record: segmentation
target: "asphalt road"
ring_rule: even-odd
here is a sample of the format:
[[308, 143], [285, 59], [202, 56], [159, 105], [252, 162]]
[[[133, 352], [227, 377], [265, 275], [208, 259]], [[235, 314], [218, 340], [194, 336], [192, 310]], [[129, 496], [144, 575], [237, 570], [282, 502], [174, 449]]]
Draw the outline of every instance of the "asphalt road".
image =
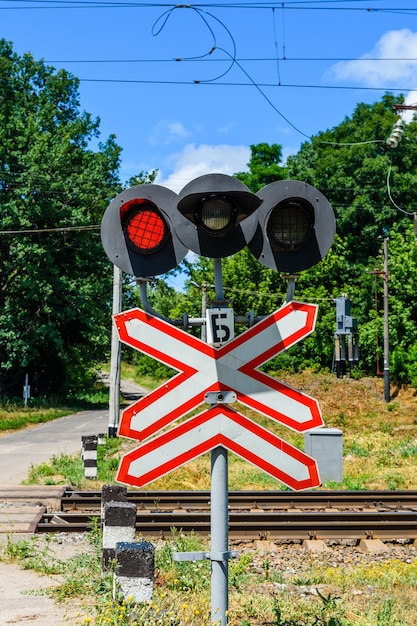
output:
[[[53, 456], [63, 454], [71, 455], [81, 451], [81, 437], [85, 435], [97, 435], [101, 433], [108, 434], [108, 410], [102, 410], [84, 411], [63, 417], [47, 423], [10, 434], [0, 438], [0, 485], [17, 485], [27, 478], [30, 467], [49, 460]], [[144, 394], [145, 390], [133, 384], [122, 381], [121, 390], [127, 405]]]
[[17, 485], [27, 478], [28, 472], [32, 464], [36, 465], [49, 460], [53, 455], [68, 454], [74, 454], [81, 451], [81, 436], [86, 435], [94, 435], [108, 432], [108, 410], [98, 410], [75, 413], [35, 427], [22, 430], [0, 438], [0, 485]]

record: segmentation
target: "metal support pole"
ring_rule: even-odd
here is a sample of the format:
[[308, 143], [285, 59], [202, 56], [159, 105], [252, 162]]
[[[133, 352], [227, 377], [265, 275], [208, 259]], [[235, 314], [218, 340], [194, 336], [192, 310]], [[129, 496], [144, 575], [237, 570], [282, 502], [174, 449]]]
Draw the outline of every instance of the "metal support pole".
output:
[[389, 278], [388, 267], [388, 238], [384, 237], [384, 267], [383, 271], [384, 287], [384, 398], [386, 402], [390, 402], [390, 378], [389, 355], [389, 328], [388, 321], [389, 317], [388, 302], [388, 282]]
[[226, 449], [220, 446], [211, 451], [211, 560], [211, 624], [225, 626], [227, 622], [228, 604], [228, 561], [229, 557], [228, 550], [228, 453]]
[[[110, 379], [109, 396], [109, 414], [108, 437], [116, 437], [119, 423], [120, 405], [120, 376], [121, 346], [116, 327], [112, 323], [111, 344]], [[122, 304], [122, 271], [114, 265], [113, 282], [113, 294], [112, 313], [115, 315], [121, 312]]]
[[[203, 282], [201, 286], [202, 292], [202, 304], [201, 315], [204, 320], [206, 318], [207, 310], [207, 283]], [[201, 340], [206, 342], [207, 340], [207, 328], [206, 323], [202, 323], [201, 328]]]
[[[211, 623], [222, 626], [226, 626], [228, 610], [228, 561], [229, 557], [228, 548], [228, 450], [220, 446], [211, 451], [211, 565]], [[221, 259], [214, 259], [215, 297], [220, 301], [224, 299]]]

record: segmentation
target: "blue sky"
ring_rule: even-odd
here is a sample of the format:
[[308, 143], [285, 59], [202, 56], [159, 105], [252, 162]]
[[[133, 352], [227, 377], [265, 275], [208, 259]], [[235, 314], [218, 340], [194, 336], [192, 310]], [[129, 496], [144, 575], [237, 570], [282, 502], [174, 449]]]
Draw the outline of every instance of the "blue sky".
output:
[[13, 42], [16, 53], [29, 52], [57, 68], [64, 67], [80, 79], [81, 108], [100, 118], [102, 139], [113, 133], [123, 149], [120, 176], [125, 180], [142, 170], [159, 169], [157, 182], [178, 191], [190, 180], [201, 174], [219, 172], [230, 174], [247, 169], [250, 145], [262, 142], [282, 144], [284, 157], [298, 150], [302, 142], [314, 133], [336, 126], [352, 113], [358, 102], [375, 102], [388, 90], [402, 91], [410, 104], [417, 100], [417, 44], [417, 9], [415, 0], [339, 0], [275, 2], [215, 2], [174, 8], [174, 4], [111, 1], [61, 0], [0, 0], [0, 36]]

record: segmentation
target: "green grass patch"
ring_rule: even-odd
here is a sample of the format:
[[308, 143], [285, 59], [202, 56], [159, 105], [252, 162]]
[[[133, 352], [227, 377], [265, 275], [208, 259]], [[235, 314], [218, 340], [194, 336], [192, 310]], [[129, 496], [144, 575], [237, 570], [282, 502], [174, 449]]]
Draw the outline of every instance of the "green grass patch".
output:
[[31, 466], [29, 472], [28, 477], [23, 484], [40, 484], [49, 485], [62, 484], [69, 485], [76, 488], [92, 489], [99, 488], [103, 484], [113, 483], [115, 479], [115, 474], [119, 464], [120, 458], [119, 450], [122, 445], [122, 440], [117, 438], [106, 438], [104, 444], [97, 447], [97, 479], [87, 479], [84, 475], [84, 466], [80, 455], [69, 455], [63, 454], [52, 456], [49, 461], [36, 465]]
[[81, 392], [73, 394], [66, 399], [65, 404], [61, 404], [44, 398], [34, 399], [30, 399], [26, 408], [23, 404], [23, 400], [17, 399], [13, 401], [3, 399], [0, 403], [0, 433], [19, 430], [51, 421], [77, 412], [81, 410], [93, 410], [108, 407], [109, 399], [109, 393], [107, 388], [103, 387], [100, 382], [89, 392]]
[[69, 414], [72, 412], [70, 408], [55, 408], [47, 409], [25, 408], [13, 408], [11, 407], [6, 409], [0, 409], [0, 431], [10, 431], [17, 430], [51, 421]]

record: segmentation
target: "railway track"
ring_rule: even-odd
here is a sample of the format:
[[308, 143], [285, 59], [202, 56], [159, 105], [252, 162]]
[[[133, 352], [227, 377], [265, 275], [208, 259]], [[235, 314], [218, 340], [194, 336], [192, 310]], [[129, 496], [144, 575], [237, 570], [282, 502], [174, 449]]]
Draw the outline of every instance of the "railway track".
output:
[[[377, 538], [388, 541], [398, 539], [417, 540], [417, 491], [318, 491], [309, 492], [261, 491], [229, 492], [229, 535], [232, 540], [255, 539], [271, 539], [285, 541], [312, 539], [350, 539]], [[99, 522], [101, 514], [101, 492], [79, 491], [68, 488], [27, 488], [19, 487], [3, 492], [0, 487], [0, 513], [8, 517], [10, 528], [16, 532], [54, 533], [61, 532], [86, 532], [94, 521]], [[151, 538], [168, 538], [173, 528], [186, 533], [193, 531], [202, 535], [210, 535], [210, 492], [171, 492], [127, 491], [127, 501], [137, 504], [136, 527], [140, 535]], [[19, 511], [27, 510], [31, 511], [26, 525], [18, 525]], [[8, 532], [4, 528], [0, 522], [0, 532]]]

